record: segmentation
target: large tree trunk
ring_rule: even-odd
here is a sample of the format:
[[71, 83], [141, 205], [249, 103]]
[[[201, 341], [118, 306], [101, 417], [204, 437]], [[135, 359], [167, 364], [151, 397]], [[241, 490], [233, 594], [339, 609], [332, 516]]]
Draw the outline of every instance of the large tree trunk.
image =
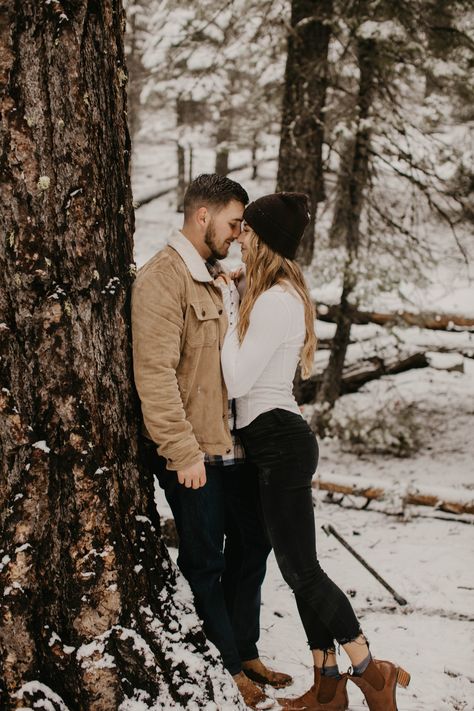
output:
[[311, 218], [297, 253], [297, 260], [304, 265], [310, 264], [313, 256], [316, 214], [318, 203], [324, 199], [324, 190], [322, 160], [322, 149], [324, 137], [324, 111], [328, 79], [328, 49], [331, 30], [329, 23], [332, 16], [332, 0], [292, 0], [291, 30], [288, 39], [288, 50], [286, 67], [277, 181], [277, 190], [306, 192], [309, 196], [311, 205]]
[[240, 707], [220, 665], [207, 646], [197, 620], [176, 588], [175, 575], [160, 536], [151, 475], [137, 466], [137, 436], [139, 410], [132, 383], [129, 310], [133, 219], [129, 172], [130, 147], [125, 120], [125, 76], [122, 41], [123, 15], [119, 0], [38, 3], [33, 0], [7, 0], [2, 4], [0, 55], [2, 169], [0, 267], [2, 282], [0, 293], [0, 439], [2, 454], [0, 489], [0, 579], [2, 584], [0, 630], [0, 707], [7, 710], [19, 707], [116, 711], [125, 699], [141, 700], [142, 708], [203, 708], [210, 698]]

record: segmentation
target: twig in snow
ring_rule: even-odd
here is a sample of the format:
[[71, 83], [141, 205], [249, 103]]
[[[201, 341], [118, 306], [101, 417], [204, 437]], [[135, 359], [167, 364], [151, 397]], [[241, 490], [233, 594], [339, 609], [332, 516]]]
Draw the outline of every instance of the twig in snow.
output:
[[321, 526], [328, 536], [332, 534], [368, 571], [389, 591], [398, 604], [403, 606], [408, 604], [406, 600], [393, 589], [365, 560], [362, 556], [355, 551], [335, 529], [331, 524]]

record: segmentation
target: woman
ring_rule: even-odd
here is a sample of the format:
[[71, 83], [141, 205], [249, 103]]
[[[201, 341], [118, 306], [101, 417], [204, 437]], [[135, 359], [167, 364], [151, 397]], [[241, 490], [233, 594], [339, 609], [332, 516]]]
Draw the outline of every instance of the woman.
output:
[[[294, 592], [298, 609], [314, 659], [314, 685], [298, 699], [278, 699], [286, 709], [321, 711], [342, 711], [348, 707], [346, 685], [349, 678], [364, 692], [370, 711], [396, 711], [395, 689], [397, 683], [408, 686], [409, 675], [391, 662], [374, 660], [348, 598], [322, 570], [317, 559], [311, 481], [318, 462], [318, 447], [315, 437], [302, 416], [292, 393], [292, 382], [299, 361], [303, 378], [310, 376], [316, 346], [313, 306], [301, 272], [293, 257], [309, 220], [307, 197], [298, 193], [278, 193], [265, 196], [248, 205], [244, 213], [244, 225], [239, 241], [246, 270], [246, 288], [239, 310], [235, 307], [235, 289], [229, 280], [218, 279], [229, 321], [229, 327], [222, 351], [222, 368], [230, 397], [236, 398], [237, 428], [248, 457], [257, 465], [262, 506], [268, 532], [281, 573]], [[343, 647], [352, 662], [353, 674], [339, 674], [335, 651], [335, 640]]]

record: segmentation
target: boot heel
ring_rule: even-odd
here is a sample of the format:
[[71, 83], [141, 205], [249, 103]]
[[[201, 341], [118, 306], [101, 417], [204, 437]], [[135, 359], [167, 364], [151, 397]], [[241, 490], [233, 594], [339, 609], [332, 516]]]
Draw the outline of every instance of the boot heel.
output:
[[408, 687], [411, 677], [409, 673], [402, 668], [398, 666], [397, 675], [397, 683], [404, 688]]

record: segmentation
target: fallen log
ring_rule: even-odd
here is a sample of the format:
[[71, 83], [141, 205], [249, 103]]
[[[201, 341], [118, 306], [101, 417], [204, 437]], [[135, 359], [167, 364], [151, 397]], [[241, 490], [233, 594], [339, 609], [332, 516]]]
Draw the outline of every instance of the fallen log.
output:
[[154, 192], [148, 195], [144, 195], [143, 197], [139, 198], [134, 201], [134, 206], [135, 210], [137, 210], [144, 205], [148, 204], [158, 198], [168, 194], [172, 192], [177, 189], [177, 185], [174, 182], [172, 185]]
[[[341, 384], [341, 395], [353, 393], [360, 389], [366, 383], [386, 375], [391, 375], [417, 368], [426, 367], [430, 364], [425, 353], [412, 347], [411, 352], [407, 349], [392, 353], [384, 357], [382, 351], [377, 355], [370, 356], [344, 366]], [[316, 362], [315, 371], [308, 380], [299, 383], [299, 404], [305, 404], [314, 402], [324, 373], [325, 364]], [[322, 351], [325, 355], [329, 358], [329, 351]]]
[[402, 508], [408, 505], [428, 506], [440, 511], [457, 514], [474, 514], [474, 493], [467, 490], [462, 491], [446, 487], [437, 487], [431, 490], [427, 490], [414, 484], [398, 485], [392, 489], [387, 489], [385, 484], [368, 480], [364, 478], [356, 478], [337, 475], [325, 475], [324, 479], [318, 478], [313, 481], [313, 487], [319, 490], [361, 497], [369, 501], [398, 500]]
[[[446, 344], [442, 342], [438, 344], [432, 342], [427, 346], [407, 340], [403, 341], [398, 335], [384, 334], [368, 340], [352, 343], [348, 346], [341, 382], [340, 394], [343, 395], [356, 392], [366, 383], [386, 375], [393, 375], [411, 370], [430, 366], [441, 370], [464, 372], [463, 355], [474, 356], [474, 347], [465, 343]], [[303, 404], [314, 402], [330, 356], [329, 347], [316, 352], [312, 375], [308, 380], [298, 383], [298, 403]]]
[[324, 503], [338, 506], [341, 508], [359, 511], [365, 511], [370, 513], [379, 514], [400, 519], [403, 518], [404, 521], [410, 521], [414, 519], [433, 519], [443, 521], [450, 523], [454, 522], [467, 525], [474, 526], [474, 518], [466, 514], [464, 517], [459, 514], [451, 514], [435, 509], [433, 513], [431, 510], [424, 511], [420, 510], [415, 513], [411, 510], [408, 515], [403, 511], [392, 511], [382, 508], [369, 508], [368, 504], [373, 500], [366, 499], [366, 502], [362, 506], [351, 503], [346, 499], [344, 494], [339, 495], [336, 499], [334, 492], [327, 491], [324, 499]]
[[[395, 313], [385, 313], [373, 311], [361, 311], [355, 305], [351, 305], [349, 313], [352, 323], [357, 324], [367, 324], [372, 323], [383, 326], [406, 324], [432, 330], [452, 330], [453, 328], [474, 329], [474, 318], [467, 317], [459, 314], [440, 313], [434, 312], [417, 313], [401, 310]], [[340, 305], [318, 302], [316, 306], [319, 319], [323, 321], [336, 322], [340, 311]]]
[[397, 374], [408, 370], [427, 367], [429, 362], [424, 351], [407, 355], [384, 360], [378, 356], [365, 359], [363, 361], [347, 366], [344, 370], [342, 382], [343, 386], [342, 390], [343, 394], [355, 392], [365, 383], [385, 375]]

